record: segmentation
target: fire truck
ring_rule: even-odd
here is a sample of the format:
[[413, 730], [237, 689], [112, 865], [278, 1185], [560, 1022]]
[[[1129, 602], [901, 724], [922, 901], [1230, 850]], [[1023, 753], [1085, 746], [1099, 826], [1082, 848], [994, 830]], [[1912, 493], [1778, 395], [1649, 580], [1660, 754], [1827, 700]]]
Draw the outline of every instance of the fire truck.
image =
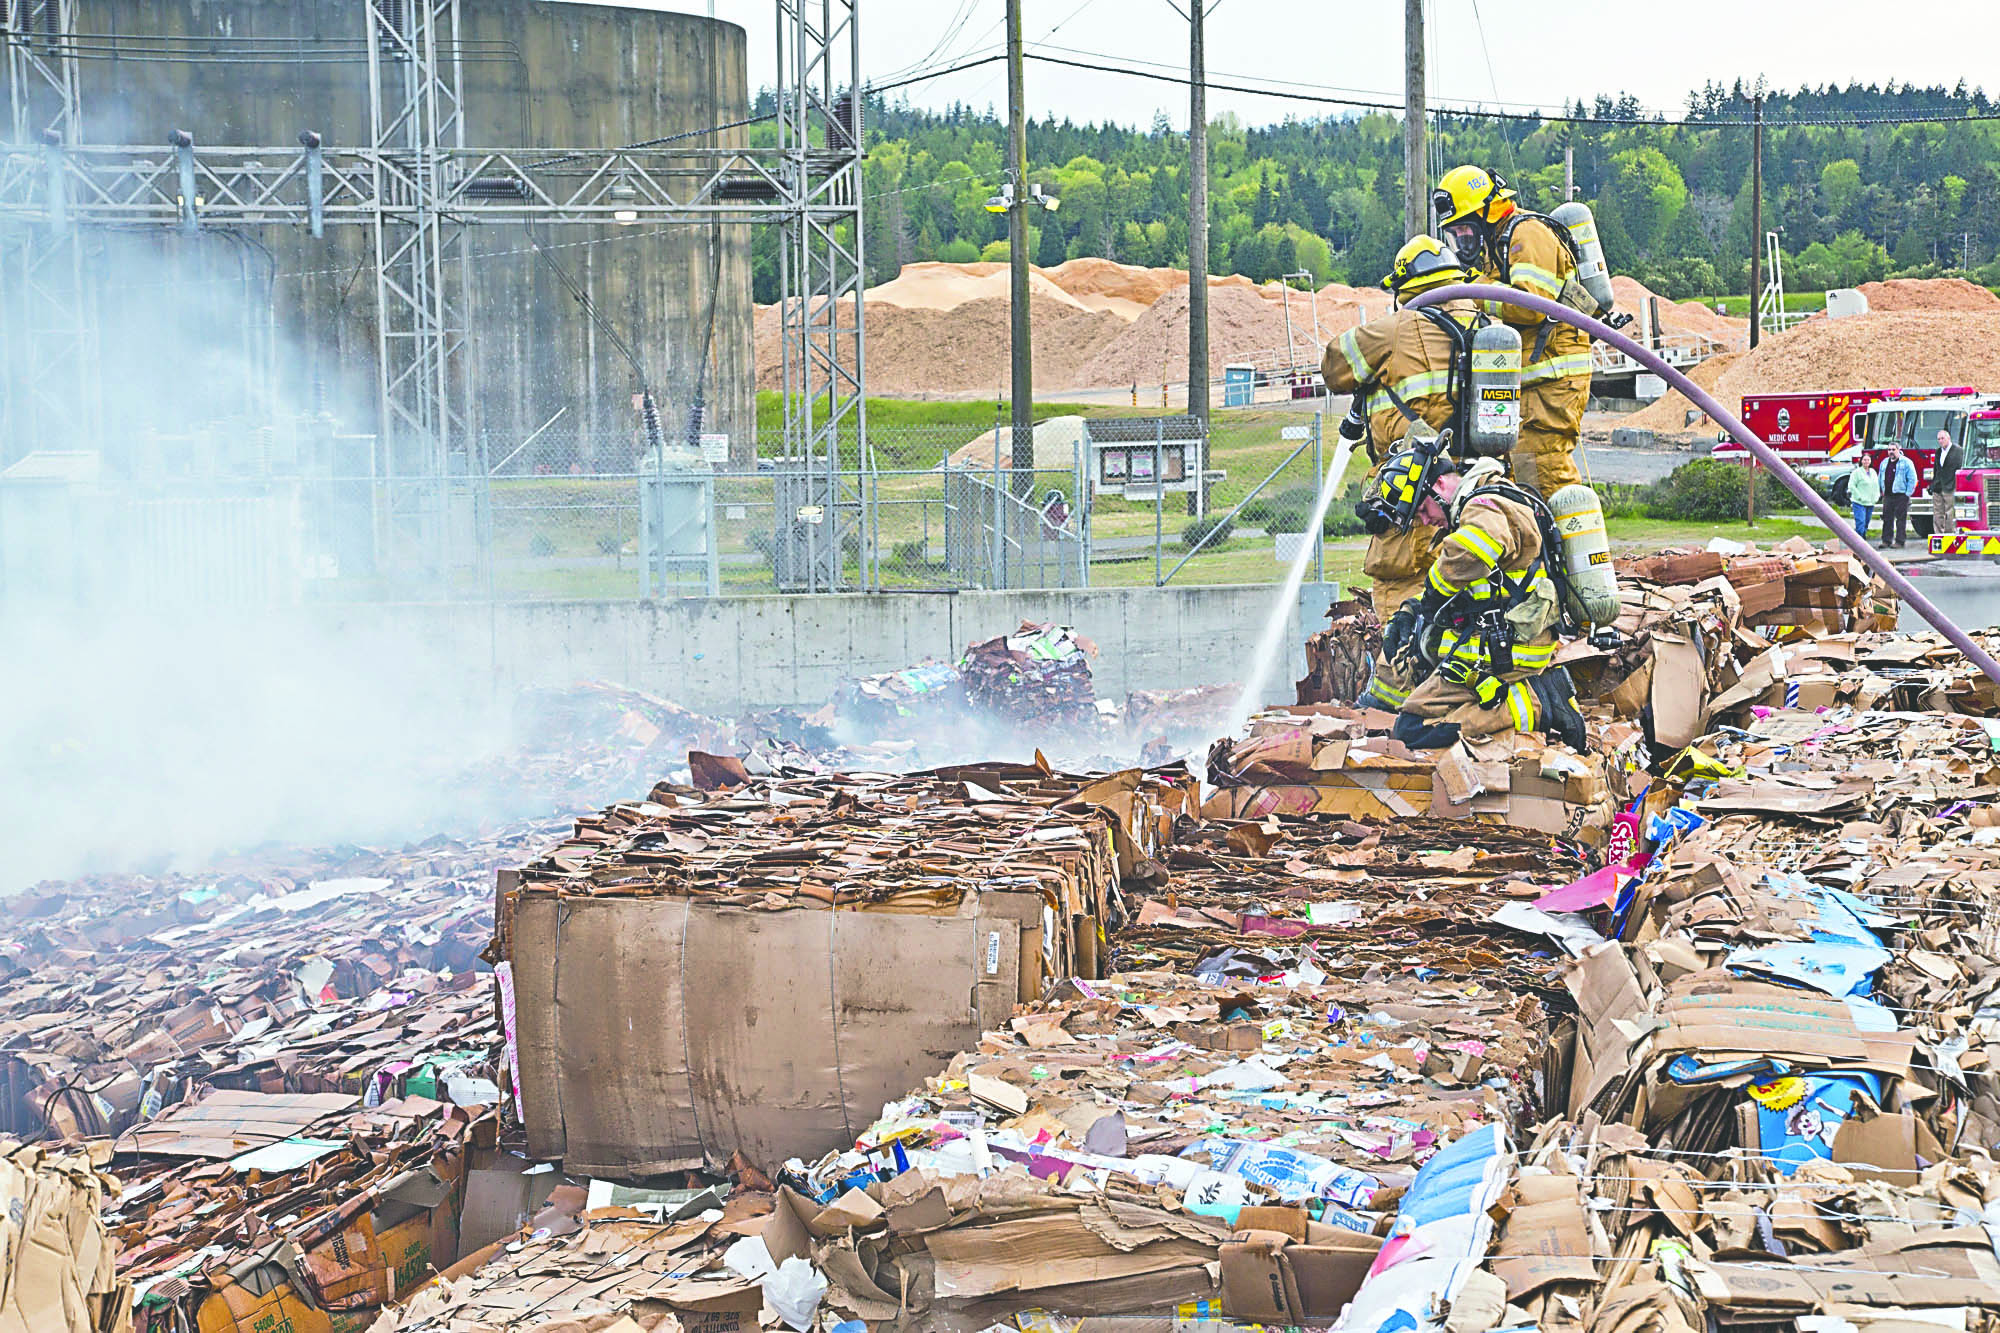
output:
[[[1835, 393], [1746, 395], [1742, 400], [1742, 421], [1793, 467], [1811, 467], [1833, 461], [1845, 462], [1854, 442], [1853, 413], [1882, 397], [1888, 390], [1860, 390]], [[1749, 463], [1750, 453], [1732, 438], [1726, 437], [1714, 447], [1714, 458]]]
[[1949, 556], [2000, 556], [2000, 398], [1989, 397], [1981, 407], [1967, 414], [1963, 438], [1964, 454], [1955, 484], [1955, 519], [1959, 530], [1952, 534], [1932, 533], [1927, 540], [1930, 554]]
[[[1792, 466], [1804, 474], [1825, 476], [1859, 460], [1878, 469], [1891, 446], [1899, 445], [1917, 470], [1917, 488], [1910, 512], [1910, 524], [1921, 537], [1929, 538], [1933, 521], [1926, 498], [1937, 455], [1937, 433], [1943, 429], [1955, 442], [1964, 442], [1970, 421], [1983, 413], [2000, 413], [2000, 395], [1982, 394], [1970, 386], [1937, 386], [1816, 394], [1754, 395], [1743, 398], [1743, 422]], [[1717, 444], [1713, 457], [1749, 462], [1749, 452], [1732, 439]], [[2000, 478], [1996, 478], [1996, 522], [2000, 522]], [[1959, 523], [1968, 523], [1961, 494]]]

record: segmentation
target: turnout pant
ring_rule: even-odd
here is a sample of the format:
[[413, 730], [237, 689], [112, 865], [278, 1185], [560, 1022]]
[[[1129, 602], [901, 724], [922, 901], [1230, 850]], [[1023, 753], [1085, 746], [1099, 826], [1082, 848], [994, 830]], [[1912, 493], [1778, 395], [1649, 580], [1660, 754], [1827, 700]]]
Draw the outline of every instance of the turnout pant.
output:
[[1524, 387], [1522, 431], [1510, 458], [1510, 471], [1517, 484], [1536, 490], [1546, 499], [1564, 486], [1582, 480], [1575, 456], [1590, 383], [1588, 375], [1541, 381]]

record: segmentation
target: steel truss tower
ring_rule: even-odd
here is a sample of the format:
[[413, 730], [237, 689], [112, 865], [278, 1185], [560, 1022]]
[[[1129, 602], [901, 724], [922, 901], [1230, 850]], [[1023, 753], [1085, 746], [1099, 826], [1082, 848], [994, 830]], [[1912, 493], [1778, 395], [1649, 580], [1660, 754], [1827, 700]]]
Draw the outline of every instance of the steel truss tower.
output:
[[[94, 226], [150, 224], [196, 232], [204, 227], [366, 228], [374, 247], [379, 413], [385, 456], [402, 469], [441, 480], [474, 444], [469, 419], [466, 310], [470, 259], [464, 229], [487, 223], [600, 226], [611, 222], [772, 224], [782, 228], [784, 443], [821, 521], [799, 523], [809, 562], [797, 582], [814, 590], [837, 590], [870, 580], [843, 565], [841, 536], [852, 533], [872, 468], [864, 435], [862, 294], [862, 100], [856, 0], [778, 0], [777, 147], [731, 148], [682, 144], [557, 150], [467, 146], [462, 98], [460, 0], [355, 0], [366, 49], [371, 110], [367, 144], [328, 145], [308, 127], [292, 145], [211, 146], [179, 135], [161, 147], [86, 142], [79, 96], [76, 12], [83, 0], [2, 0], [11, 140], [0, 147], [0, 246], [6, 264], [0, 302], [0, 352], [27, 371], [28, 400], [0, 404], [0, 430], [41, 447], [71, 447], [94, 436], [96, 354], [85, 245]], [[720, 127], [673, 137], [716, 143]]]
[[15, 439], [66, 438], [90, 434], [97, 423], [95, 322], [88, 307], [83, 240], [68, 204], [64, 153], [82, 138], [76, 61], [61, 39], [73, 30], [75, 0], [4, 0], [6, 72], [13, 152], [0, 165], [0, 198], [39, 192], [44, 225], [36, 228], [0, 228], [0, 357], [16, 369], [17, 393], [0, 402], [0, 425]]

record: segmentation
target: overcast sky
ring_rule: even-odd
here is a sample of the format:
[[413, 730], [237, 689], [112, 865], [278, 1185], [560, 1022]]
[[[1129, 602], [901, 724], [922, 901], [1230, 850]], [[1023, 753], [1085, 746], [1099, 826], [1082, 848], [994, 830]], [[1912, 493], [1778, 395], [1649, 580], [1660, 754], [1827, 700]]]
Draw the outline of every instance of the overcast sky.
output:
[[[1993, 56], [2000, 47], [2000, 0], [1867, 0], [1682, 0], [1676, 4], [1563, 5], [1551, 0], [1429, 0], [1430, 94], [1443, 101], [1559, 105], [1566, 99], [1631, 92], [1649, 107], [1678, 112], [1703, 81], [1766, 78], [1774, 86], [1881, 81], [1980, 85], [2000, 93]], [[1207, 23], [1210, 81], [1242, 76], [1307, 85], [1297, 92], [1344, 91], [1401, 98], [1402, 0], [1218, 0]], [[1052, 55], [1187, 67], [1186, 26], [1166, 0], [1024, 0], [1024, 29], [1029, 46]], [[871, 85], [889, 81], [901, 71], [999, 51], [1005, 0], [861, 0], [864, 72]], [[1026, 73], [1032, 113], [1144, 125], [1162, 108], [1182, 127], [1187, 117], [1185, 87], [1030, 62]], [[748, 29], [752, 87], [772, 82], [775, 3], [758, 0], [609, 0], [651, 8], [710, 12]], [[907, 88], [914, 104], [1005, 107], [1004, 65], [998, 63]], [[1338, 110], [1308, 103], [1214, 91], [1210, 112], [1234, 111], [1251, 125]]]

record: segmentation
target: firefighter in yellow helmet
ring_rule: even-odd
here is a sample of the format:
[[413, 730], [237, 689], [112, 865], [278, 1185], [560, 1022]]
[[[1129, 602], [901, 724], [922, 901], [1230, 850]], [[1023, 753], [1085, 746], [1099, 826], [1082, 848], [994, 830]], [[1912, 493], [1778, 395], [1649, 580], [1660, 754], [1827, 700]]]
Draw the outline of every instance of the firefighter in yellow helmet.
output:
[[[1567, 228], [1549, 217], [1520, 209], [1505, 181], [1483, 168], [1464, 164], [1445, 173], [1431, 200], [1440, 233], [1476, 280], [1494, 282], [1557, 301], [1577, 275], [1577, 257]], [[1519, 442], [1510, 459], [1514, 480], [1549, 497], [1562, 487], [1581, 480], [1575, 456], [1590, 385], [1590, 338], [1583, 331], [1520, 306], [1491, 303], [1489, 311], [1520, 330], [1523, 344], [1522, 415]]]
[[[1328, 392], [1353, 394], [1353, 406], [1341, 429], [1344, 436], [1363, 443], [1371, 463], [1379, 467], [1413, 431], [1424, 438], [1434, 438], [1451, 423], [1454, 411], [1454, 369], [1460, 351], [1450, 325], [1465, 331], [1478, 317], [1473, 301], [1453, 301], [1431, 313], [1402, 309], [1343, 333], [1326, 345], [1321, 370]], [[1362, 571], [1373, 580], [1373, 601], [1383, 617], [1421, 590], [1430, 561], [1433, 530], [1419, 524], [1401, 530], [1386, 528], [1372, 533]], [[1467, 280], [1464, 271], [1435, 239], [1420, 235], [1402, 246], [1383, 285], [1401, 302], [1426, 290]], [[1393, 709], [1400, 703], [1400, 692], [1373, 697], [1372, 702]]]
[[[1506, 481], [1500, 461], [1482, 457], [1461, 470], [1448, 457], [1425, 470], [1412, 518], [1443, 530], [1423, 593], [1403, 605], [1385, 628], [1384, 651], [1420, 680], [1402, 705], [1393, 735], [1414, 748], [1444, 748], [1463, 736], [1473, 739], [1509, 731], [1543, 732], [1581, 752], [1588, 738], [1567, 671], [1553, 665], [1561, 619], [1558, 588], [1544, 566], [1544, 526], [1533, 494]], [[1405, 498], [1401, 486], [1391, 499], [1400, 508]]]
[[[1326, 346], [1321, 372], [1329, 392], [1353, 394], [1352, 407], [1341, 428], [1342, 436], [1364, 442], [1368, 457], [1378, 471], [1364, 491], [1364, 499], [1383, 485], [1379, 469], [1412, 434], [1431, 441], [1451, 424], [1456, 408], [1454, 367], [1460, 362], [1460, 335], [1479, 318], [1473, 301], [1452, 301], [1430, 313], [1403, 308], [1341, 334]], [[1378, 614], [1386, 618], [1405, 601], [1421, 593], [1430, 563], [1435, 529], [1421, 524], [1389, 525], [1362, 513], [1371, 533], [1362, 571], [1373, 581], [1372, 598]], [[1464, 270], [1436, 239], [1419, 235], [1402, 245], [1383, 284], [1400, 304], [1423, 291], [1468, 280]], [[1396, 672], [1384, 658], [1357, 702], [1395, 712], [1416, 682]]]

